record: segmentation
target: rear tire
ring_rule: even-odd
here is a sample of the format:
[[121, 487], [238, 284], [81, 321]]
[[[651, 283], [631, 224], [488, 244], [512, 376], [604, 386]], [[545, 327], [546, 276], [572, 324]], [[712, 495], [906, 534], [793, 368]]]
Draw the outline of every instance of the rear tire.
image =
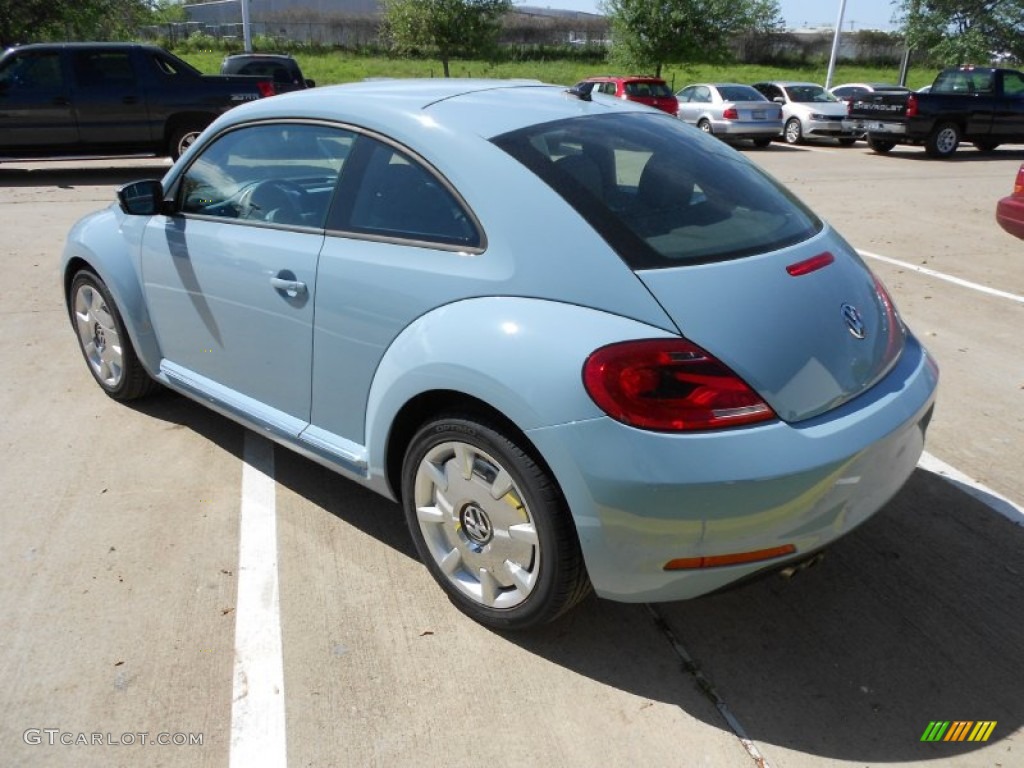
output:
[[169, 141], [168, 154], [173, 161], [177, 161], [197, 139], [204, 129], [205, 126], [191, 125], [185, 125], [174, 130], [171, 134]]
[[939, 125], [928, 137], [925, 144], [925, 149], [928, 156], [937, 159], [948, 159], [954, 154], [960, 143], [961, 133], [959, 126], [954, 123], [949, 122]]
[[697, 124], [698, 129], [705, 133], [713, 135], [713, 132], [711, 124], [707, 119], [700, 119]]
[[524, 629], [550, 622], [576, 605], [591, 590], [575, 528], [558, 486], [540, 464], [498, 425], [477, 415], [449, 414], [425, 424], [411, 440], [402, 465], [402, 498], [409, 529], [423, 563], [456, 607], [481, 624], [498, 629]]
[[150, 393], [156, 386], [138, 359], [117, 307], [103, 281], [91, 271], [81, 270], [73, 278], [68, 300], [68, 306], [71, 322], [75, 328], [81, 350], [91, 375], [108, 396], [119, 401], [128, 401], [140, 398]]
[[891, 151], [895, 147], [896, 143], [892, 141], [868, 137], [867, 142], [870, 148], [875, 152], [881, 154], [885, 154]]

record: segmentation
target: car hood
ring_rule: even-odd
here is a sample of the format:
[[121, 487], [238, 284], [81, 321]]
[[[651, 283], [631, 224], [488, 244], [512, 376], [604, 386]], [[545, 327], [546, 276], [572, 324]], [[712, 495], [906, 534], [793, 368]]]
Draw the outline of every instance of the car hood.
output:
[[[906, 332], [884, 288], [850, 246], [828, 227], [821, 234], [802, 244], [758, 256], [708, 264], [637, 272], [639, 277], [675, 321], [682, 334], [728, 365], [764, 398], [783, 421], [794, 422], [811, 418], [845, 403], [878, 382], [896, 362], [904, 346]], [[811, 265], [825, 262], [823, 267], [803, 272]]]

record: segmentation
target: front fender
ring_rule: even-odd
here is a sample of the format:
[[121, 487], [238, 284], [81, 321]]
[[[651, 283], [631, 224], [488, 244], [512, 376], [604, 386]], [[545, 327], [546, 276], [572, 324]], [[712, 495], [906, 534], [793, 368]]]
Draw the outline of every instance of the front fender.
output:
[[624, 317], [588, 308], [546, 300], [510, 297], [487, 297], [459, 301], [428, 312], [404, 329], [386, 351], [376, 372], [368, 395], [366, 444], [371, 475], [385, 476], [387, 444], [391, 428], [403, 406], [419, 395], [435, 391], [455, 391], [489, 404], [523, 431], [600, 417], [604, 413], [589, 399], [582, 382], [582, 367], [588, 355], [601, 346], [626, 339], [671, 337], [667, 331]]
[[115, 203], [104, 210], [87, 215], [75, 224], [68, 235], [62, 256], [61, 267], [66, 297], [75, 273], [83, 267], [90, 269], [105, 283], [117, 307], [137, 355], [149, 374], [155, 377], [158, 373], [161, 356], [143, 294], [140, 263], [140, 243], [149, 218], [124, 214]]

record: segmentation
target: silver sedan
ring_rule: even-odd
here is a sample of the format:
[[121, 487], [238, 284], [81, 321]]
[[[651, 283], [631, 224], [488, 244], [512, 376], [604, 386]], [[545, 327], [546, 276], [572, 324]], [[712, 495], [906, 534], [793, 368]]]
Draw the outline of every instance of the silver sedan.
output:
[[730, 83], [688, 85], [676, 94], [678, 102], [677, 117], [707, 132], [727, 140], [740, 139], [752, 139], [756, 147], [766, 147], [782, 130], [783, 120], [781, 107], [769, 101], [760, 93], [750, 86]]

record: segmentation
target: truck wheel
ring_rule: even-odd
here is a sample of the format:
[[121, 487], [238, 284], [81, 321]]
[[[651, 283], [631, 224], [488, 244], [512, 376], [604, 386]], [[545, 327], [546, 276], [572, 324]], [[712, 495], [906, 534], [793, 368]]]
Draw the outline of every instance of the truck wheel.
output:
[[792, 118], [785, 124], [784, 133], [785, 141], [789, 144], [799, 144], [803, 143], [802, 128], [799, 118]]
[[874, 152], [882, 154], [890, 152], [895, 146], [895, 142], [886, 140], [869, 137], [867, 140], [868, 145]]
[[177, 161], [181, 156], [196, 140], [203, 130], [203, 127], [185, 125], [174, 130], [169, 141], [169, 154], [173, 162]]
[[961, 133], [959, 126], [954, 123], [942, 123], [928, 137], [925, 144], [925, 149], [928, 156], [941, 159], [946, 159], [952, 156], [959, 145]]

